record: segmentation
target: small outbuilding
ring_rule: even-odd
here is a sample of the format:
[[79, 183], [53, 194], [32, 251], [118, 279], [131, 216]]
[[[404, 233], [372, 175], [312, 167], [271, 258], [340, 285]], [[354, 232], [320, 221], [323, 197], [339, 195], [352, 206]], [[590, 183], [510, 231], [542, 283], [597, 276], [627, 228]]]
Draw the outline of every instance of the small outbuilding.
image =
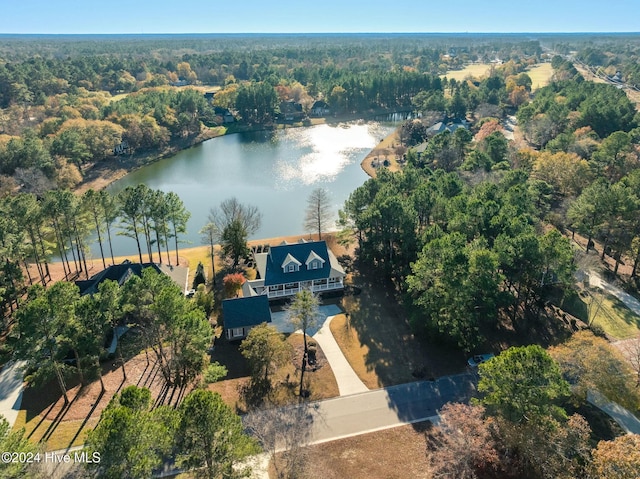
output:
[[271, 312], [269, 306], [268, 295], [258, 295], [249, 297], [237, 298], [224, 300], [222, 304], [222, 309], [225, 335], [228, 340], [239, 340], [244, 339], [252, 328], [263, 323], [271, 323]]

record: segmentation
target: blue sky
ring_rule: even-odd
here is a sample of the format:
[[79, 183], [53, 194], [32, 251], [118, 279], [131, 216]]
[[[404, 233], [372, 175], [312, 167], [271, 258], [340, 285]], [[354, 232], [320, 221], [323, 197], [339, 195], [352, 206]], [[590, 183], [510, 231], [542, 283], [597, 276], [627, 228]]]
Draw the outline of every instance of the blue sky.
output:
[[366, 1], [334, 0], [152, 0], [0, 0], [0, 33], [243, 33], [340, 32], [634, 32], [640, 31], [640, 0], [605, 1], [599, 0], [456, 0], [370, 0]]

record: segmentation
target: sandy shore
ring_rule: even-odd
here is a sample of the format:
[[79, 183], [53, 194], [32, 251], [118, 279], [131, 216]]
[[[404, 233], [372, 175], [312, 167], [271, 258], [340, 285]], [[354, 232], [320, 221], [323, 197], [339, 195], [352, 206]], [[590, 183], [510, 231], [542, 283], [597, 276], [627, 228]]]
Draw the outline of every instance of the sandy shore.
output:
[[387, 168], [391, 171], [399, 171], [401, 168], [397, 161], [397, 156], [395, 151], [396, 147], [400, 145], [400, 126], [385, 138], [367, 155], [361, 163], [362, 169], [371, 177], [376, 177], [376, 169], [383, 167], [385, 159], [390, 164]]

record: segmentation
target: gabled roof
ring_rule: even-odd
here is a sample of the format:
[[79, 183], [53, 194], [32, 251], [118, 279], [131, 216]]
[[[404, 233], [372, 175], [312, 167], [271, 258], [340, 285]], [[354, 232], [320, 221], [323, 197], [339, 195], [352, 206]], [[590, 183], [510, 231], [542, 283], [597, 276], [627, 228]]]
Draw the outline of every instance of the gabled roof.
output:
[[322, 263], [326, 262], [325, 261], [325, 260], [312, 250], [304, 263], [308, 266], [310, 262], [311, 262], [314, 260], [318, 260]]
[[424, 142], [414, 147], [414, 151], [419, 154], [423, 154], [428, 146], [428, 142]]
[[446, 129], [446, 125], [442, 122], [438, 122], [426, 129], [427, 133], [433, 134], [431, 133], [438, 133], [442, 132]]
[[[319, 279], [328, 278], [333, 276], [344, 275], [342, 268], [338, 265], [336, 260], [332, 265], [330, 259], [333, 255], [328, 249], [325, 241], [314, 241], [311, 242], [281, 245], [272, 247], [266, 257], [266, 261], [264, 275], [264, 285], [268, 286], [286, 283]], [[290, 256], [301, 262], [307, 259], [313, 253], [323, 261], [321, 268], [315, 269], [308, 269], [302, 266], [298, 271], [292, 272], [284, 272], [282, 266], [285, 262], [286, 258]]]
[[126, 259], [122, 264], [110, 266], [93, 276], [88, 280], [76, 281], [75, 284], [79, 287], [81, 295], [96, 293], [100, 284], [107, 280], [116, 281], [121, 287], [132, 275], [141, 276], [144, 269], [149, 268], [153, 268], [156, 272], [166, 274], [184, 290], [186, 283], [186, 276], [188, 269], [183, 267], [166, 265], [153, 263], [133, 263]]
[[153, 263], [134, 263], [127, 260], [118, 265], [114, 265], [110, 266], [93, 276], [88, 280], [76, 282], [76, 284], [80, 289], [80, 295], [97, 293], [99, 284], [107, 280], [116, 281], [121, 286], [133, 275], [141, 276], [142, 270], [149, 267], [153, 268], [159, 273], [162, 271]]
[[281, 265], [282, 269], [283, 268], [287, 265], [292, 262], [299, 266], [302, 264], [302, 263], [290, 254], [287, 254], [287, 255]]
[[224, 300], [222, 305], [224, 324], [225, 329], [230, 329], [244, 327], [255, 326], [265, 322], [270, 324], [271, 320], [271, 314], [267, 295], [260, 295], [258, 296], [230, 299]]

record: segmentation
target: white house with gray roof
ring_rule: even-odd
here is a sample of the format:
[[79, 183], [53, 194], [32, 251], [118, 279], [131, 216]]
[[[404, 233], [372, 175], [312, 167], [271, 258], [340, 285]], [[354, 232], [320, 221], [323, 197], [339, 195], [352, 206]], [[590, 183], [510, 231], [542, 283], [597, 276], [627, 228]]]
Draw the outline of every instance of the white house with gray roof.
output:
[[289, 297], [305, 289], [310, 290], [315, 293], [344, 290], [344, 278], [346, 274], [333, 253], [327, 246], [325, 241], [309, 241], [301, 240], [301, 242], [292, 244], [284, 243], [278, 246], [271, 247], [267, 253], [258, 253], [254, 254], [257, 271], [257, 280], [247, 281], [243, 284], [243, 295], [247, 297], [261, 295], [265, 295], [270, 299], [275, 299]]

